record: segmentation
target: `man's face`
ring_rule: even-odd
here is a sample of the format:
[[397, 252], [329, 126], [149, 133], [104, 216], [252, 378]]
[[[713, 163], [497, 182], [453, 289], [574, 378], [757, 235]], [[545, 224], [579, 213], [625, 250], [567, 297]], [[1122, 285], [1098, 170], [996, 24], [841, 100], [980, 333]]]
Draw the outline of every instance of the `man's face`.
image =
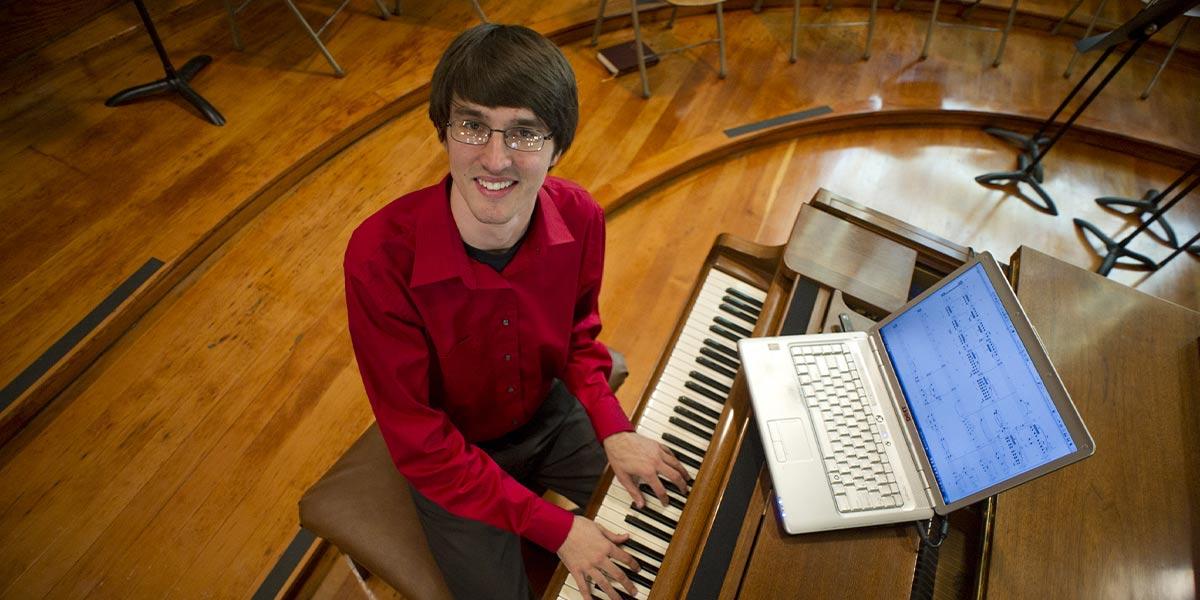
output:
[[[534, 152], [515, 150], [505, 146], [503, 133], [495, 132], [484, 145], [472, 145], [452, 139], [447, 131], [446, 144], [453, 184], [452, 202], [462, 201], [479, 225], [504, 225], [529, 215], [549, 169], [558, 160], [554, 140], [548, 138], [541, 150]], [[547, 135], [550, 129], [527, 108], [487, 107], [464, 101], [455, 101], [451, 106], [450, 121], [472, 121], [496, 130], [523, 126]]]

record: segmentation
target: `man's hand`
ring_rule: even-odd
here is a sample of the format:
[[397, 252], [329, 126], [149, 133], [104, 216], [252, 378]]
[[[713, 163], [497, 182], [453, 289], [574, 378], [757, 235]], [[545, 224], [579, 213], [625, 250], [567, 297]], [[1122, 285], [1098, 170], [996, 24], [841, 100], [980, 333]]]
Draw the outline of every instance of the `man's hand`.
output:
[[638, 485], [639, 481], [649, 486], [664, 507], [668, 505], [669, 497], [659, 475], [671, 482], [680, 490], [687, 491], [690, 478], [684, 467], [667, 447], [651, 439], [634, 432], [622, 432], [610, 436], [604, 440], [603, 444], [615, 477], [630, 494], [638, 508], [645, 507], [645, 500]]
[[613, 581], [621, 585], [630, 596], [636, 596], [637, 590], [631, 580], [612, 560], [618, 561], [634, 572], [641, 569], [633, 556], [617, 545], [628, 541], [628, 534], [613, 533], [593, 521], [580, 516], [575, 516], [572, 526], [565, 541], [559, 549], [557, 554], [574, 579], [579, 590], [586, 592], [590, 596], [589, 582], [596, 583], [611, 599], [619, 598], [612, 585]]

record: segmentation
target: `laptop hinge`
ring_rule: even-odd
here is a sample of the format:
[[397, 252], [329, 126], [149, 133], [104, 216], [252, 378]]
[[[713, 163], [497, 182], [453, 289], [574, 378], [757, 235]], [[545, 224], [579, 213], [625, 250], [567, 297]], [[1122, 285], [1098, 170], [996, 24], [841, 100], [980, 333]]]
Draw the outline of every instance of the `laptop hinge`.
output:
[[893, 407], [895, 414], [901, 417], [900, 424], [904, 440], [909, 449], [909, 454], [912, 458], [915, 469], [920, 477], [924, 493], [931, 507], [935, 504], [930, 482], [920, 460], [920, 450], [914, 445], [918, 442], [910, 437], [910, 428], [905, 424], [904, 419], [909, 418], [906, 406], [902, 406], [901, 401], [894, 389], [887, 364], [884, 360], [885, 353], [881, 352], [875, 335], [868, 335], [869, 346], [880, 373], [884, 375], [884, 386], [887, 396]]

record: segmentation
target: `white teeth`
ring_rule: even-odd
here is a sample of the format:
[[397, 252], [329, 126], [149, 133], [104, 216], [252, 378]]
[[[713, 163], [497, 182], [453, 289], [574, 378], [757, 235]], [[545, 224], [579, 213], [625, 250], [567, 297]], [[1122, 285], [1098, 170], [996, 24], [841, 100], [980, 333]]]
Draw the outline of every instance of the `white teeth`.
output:
[[484, 188], [494, 192], [509, 187], [515, 183], [514, 181], [492, 182], [477, 180]]

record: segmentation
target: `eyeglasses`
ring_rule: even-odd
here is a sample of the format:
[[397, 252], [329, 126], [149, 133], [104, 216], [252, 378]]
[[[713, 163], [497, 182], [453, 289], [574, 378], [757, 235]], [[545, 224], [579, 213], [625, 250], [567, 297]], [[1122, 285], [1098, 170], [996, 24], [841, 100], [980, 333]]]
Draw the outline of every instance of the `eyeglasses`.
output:
[[493, 132], [502, 133], [505, 146], [515, 150], [527, 152], [536, 152], [542, 149], [546, 140], [553, 136], [548, 133], [544, 133], [528, 127], [514, 127], [506, 129], [494, 129], [480, 122], [471, 120], [455, 120], [447, 123], [447, 127], [450, 137], [459, 142], [471, 145], [484, 145], [488, 143]]

